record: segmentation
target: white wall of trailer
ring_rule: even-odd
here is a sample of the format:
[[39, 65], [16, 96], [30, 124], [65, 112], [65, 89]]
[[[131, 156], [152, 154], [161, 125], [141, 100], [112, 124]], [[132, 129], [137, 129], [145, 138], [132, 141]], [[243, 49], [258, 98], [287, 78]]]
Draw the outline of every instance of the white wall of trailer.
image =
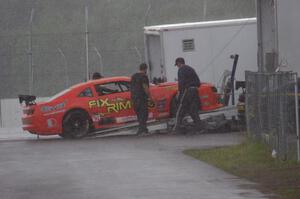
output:
[[277, 12], [278, 28], [278, 35], [279, 65], [281, 70], [293, 71], [298, 73], [298, 77], [300, 73], [300, 49], [299, 51], [300, 45], [300, 11], [299, 13], [300, 5], [300, 0], [278, 0]]
[[[232, 69], [233, 61], [229, 56], [233, 54], [239, 54], [240, 57], [236, 73], [236, 80], [244, 80], [244, 71], [246, 70], [257, 71], [257, 35], [256, 18], [250, 18], [248, 19], [229, 20], [178, 24], [145, 27], [145, 36], [146, 38], [155, 33], [157, 37], [160, 37], [161, 45], [161, 63], [164, 67], [164, 74], [168, 81], [174, 81], [177, 77], [177, 67], [174, 66], [174, 60], [178, 57], [184, 57], [187, 65], [193, 66], [200, 77], [201, 81], [214, 83], [216, 85], [220, 87], [223, 71]], [[148, 63], [152, 65], [151, 78], [157, 77], [157, 70], [153, 69], [159, 65], [153, 65], [151, 53], [153, 46], [152, 44], [147, 44], [150, 40], [146, 40], [146, 59], [148, 59]], [[194, 40], [194, 51], [183, 51], [183, 40], [188, 40], [190, 39]]]

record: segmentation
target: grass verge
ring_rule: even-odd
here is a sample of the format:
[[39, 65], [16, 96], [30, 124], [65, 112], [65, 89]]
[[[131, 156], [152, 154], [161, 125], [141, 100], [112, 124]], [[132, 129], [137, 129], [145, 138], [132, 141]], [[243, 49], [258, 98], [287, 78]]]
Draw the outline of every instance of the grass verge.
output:
[[260, 190], [265, 193], [275, 193], [281, 199], [300, 199], [300, 164], [295, 161], [282, 161], [271, 157], [271, 151], [266, 145], [250, 140], [248, 140], [237, 146], [224, 147], [209, 149], [193, 149], [185, 150], [184, 153], [198, 159], [209, 163], [225, 171], [254, 182], [258, 183]]

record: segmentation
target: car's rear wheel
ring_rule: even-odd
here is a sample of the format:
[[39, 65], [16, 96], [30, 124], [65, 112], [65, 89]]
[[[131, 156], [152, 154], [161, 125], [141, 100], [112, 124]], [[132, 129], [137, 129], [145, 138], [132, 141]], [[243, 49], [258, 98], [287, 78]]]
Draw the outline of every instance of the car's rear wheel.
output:
[[64, 117], [63, 122], [63, 132], [60, 136], [64, 138], [81, 138], [88, 134], [90, 127], [90, 122], [89, 117], [87, 113], [81, 110], [75, 110], [70, 112]]

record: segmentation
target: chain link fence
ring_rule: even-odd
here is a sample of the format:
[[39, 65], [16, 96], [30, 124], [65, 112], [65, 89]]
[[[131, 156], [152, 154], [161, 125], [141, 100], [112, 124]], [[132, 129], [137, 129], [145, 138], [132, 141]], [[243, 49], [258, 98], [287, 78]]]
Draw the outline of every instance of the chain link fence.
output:
[[289, 72], [269, 73], [261, 73], [246, 71], [246, 109], [247, 131], [252, 137], [263, 140], [271, 146], [273, 150], [273, 154], [283, 159], [294, 159], [298, 157], [299, 161], [299, 149], [298, 122], [298, 102], [297, 79], [297, 74]]

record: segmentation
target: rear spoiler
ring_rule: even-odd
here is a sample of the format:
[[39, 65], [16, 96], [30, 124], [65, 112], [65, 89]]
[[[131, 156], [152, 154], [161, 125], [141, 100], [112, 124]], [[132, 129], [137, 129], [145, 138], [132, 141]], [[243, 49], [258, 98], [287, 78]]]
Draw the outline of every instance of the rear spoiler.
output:
[[30, 95], [18, 95], [19, 101], [21, 105], [24, 101], [26, 105], [26, 106], [31, 105], [32, 105], [36, 104], [35, 99], [36, 101], [36, 96]]

